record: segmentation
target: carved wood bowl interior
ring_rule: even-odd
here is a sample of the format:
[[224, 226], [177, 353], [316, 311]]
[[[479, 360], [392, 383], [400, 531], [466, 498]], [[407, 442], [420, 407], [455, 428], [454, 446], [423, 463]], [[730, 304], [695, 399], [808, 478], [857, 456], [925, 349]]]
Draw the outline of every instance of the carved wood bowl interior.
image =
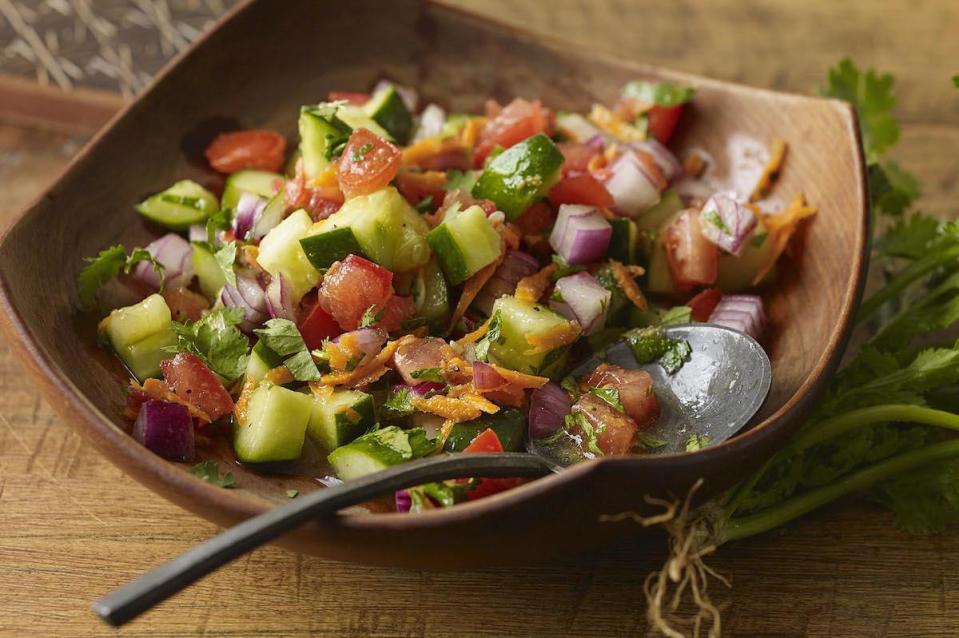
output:
[[672, 146], [681, 154], [698, 146], [716, 160], [711, 174], [719, 183], [732, 184], [754, 148], [778, 136], [790, 144], [787, 160], [769, 201], [780, 207], [800, 191], [821, 212], [806, 228], [801, 258], [783, 264], [781, 282], [764, 293], [772, 323], [766, 343], [773, 363], [772, 391], [754, 426], [725, 443], [694, 454], [599, 459], [484, 500], [420, 514], [349, 514], [314, 523], [283, 539], [288, 546], [324, 556], [369, 563], [452, 568], [544, 559], [636, 532], [635, 525], [599, 523], [598, 515], [641, 506], [643, 493], [683, 492], [700, 476], [711, 492], [728, 486], [767, 457], [794, 431], [841, 355], [861, 289], [866, 258], [868, 221], [863, 164], [854, 113], [842, 102], [755, 89], [597, 56], [440, 5], [414, 1], [333, 3], [293, 0], [278, 3], [261, 0], [242, 4], [171, 66], [76, 158], [52, 188], [29, 207], [4, 237], [0, 250], [2, 328], [36, 377], [52, 405], [116, 464], [161, 495], [219, 524], [229, 525], [286, 499], [286, 489], [322, 489], [314, 479], [258, 474], [234, 463], [227, 448], [218, 459], [236, 475], [238, 489], [220, 489], [189, 474], [187, 466], [169, 463], [145, 450], [128, 435], [129, 424], [121, 415], [125, 386], [119, 365], [95, 345], [95, 318], [80, 311], [74, 279], [84, 258], [112, 244], [143, 245], [160, 231], [147, 227], [131, 207], [143, 197], [187, 176], [209, 184], [217, 177], [195, 158], [215, 130], [237, 126], [272, 128], [294, 137], [298, 106], [323, 100], [330, 90], [367, 90], [382, 75], [417, 88], [424, 97], [455, 111], [480, 111], [486, 98], [538, 97], [549, 107], [585, 111], [595, 102], [612, 104], [625, 81], [641, 78], [693, 85], [698, 93]]

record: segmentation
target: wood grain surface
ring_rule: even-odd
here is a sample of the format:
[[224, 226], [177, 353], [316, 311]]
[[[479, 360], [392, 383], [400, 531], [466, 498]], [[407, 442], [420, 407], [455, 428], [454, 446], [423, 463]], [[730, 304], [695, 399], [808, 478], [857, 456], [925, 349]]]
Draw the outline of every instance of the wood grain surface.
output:
[[[4, 344], [0, 348], [0, 636], [255, 636], [621, 636], [645, 634], [642, 580], [664, 557], [659, 543], [618, 547], [553, 567], [447, 573], [356, 567], [265, 548], [228, 567], [118, 633], [99, 626], [87, 609], [92, 598], [215, 532], [215, 527], [161, 500], [113, 467], [63, 425], [38, 395]], [[542, 31], [562, 35], [607, 53], [757, 85], [807, 92], [820, 83], [828, 66], [843, 54], [896, 73], [903, 133], [895, 158], [919, 175], [924, 187], [921, 207], [944, 216], [955, 214], [959, 183], [959, 99], [948, 78], [959, 71], [959, 5], [951, 1], [912, 3], [874, 0], [785, 2], [577, 0], [520, 3], [506, 0], [461, 0], [458, 4]], [[723, 548], [711, 565], [733, 577], [725, 633], [736, 636], [953, 636], [959, 633], [959, 533], [916, 539], [893, 530], [888, 516], [864, 502], [850, 501], [812, 515], [778, 533]], [[0, 225], [48, 184], [83, 141], [67, 135], [0, 124]]]

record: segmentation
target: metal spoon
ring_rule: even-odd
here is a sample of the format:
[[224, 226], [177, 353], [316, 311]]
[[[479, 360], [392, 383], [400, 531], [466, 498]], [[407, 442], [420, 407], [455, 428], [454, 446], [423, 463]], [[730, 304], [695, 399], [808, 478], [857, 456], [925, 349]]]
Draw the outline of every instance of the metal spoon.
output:
[[[92, 603], [93, 611], [107, 623], [119, 627], [219, 567], [309, 521], [403, 488], [440, 480], [469, 477], [537, 477], [561, 470], [569, 463], [569, 457], [534, 443], [529, 447], [531, 454], [523, 453], [439, 455], [414, 461], [345, 483], [306, 494], [229, 529]], [[697, 435], [702, 446], [719, 444], [737, 432], [754, 416], [765, 399], [771, 383], [771, 365], [764, 351], [752, 338], [731, 329], [702, 324], [667, 327], [666, 337], [687, 340], [692, 348], [691, 358], [675, 375], [668, 375], [657, 362], [639, 366], [627, 345], [619, 342], [574, 370], [574, 376], [583, 376], [603, 360], [628, 368], [643, 368], [651, 374], [662, 414], [652, 434], [667, 442], [653, 453], [684, 451], [690, 436]]]

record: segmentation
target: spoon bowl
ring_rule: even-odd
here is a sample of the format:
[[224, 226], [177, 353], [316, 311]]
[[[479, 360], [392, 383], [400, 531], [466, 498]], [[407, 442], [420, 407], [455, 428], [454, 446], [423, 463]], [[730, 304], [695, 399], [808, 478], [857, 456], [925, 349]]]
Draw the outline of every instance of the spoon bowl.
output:
[[[184, 177], [210, 184], [216, 177], [199, 163], [197, 152], [217, 131], [216, 122], [282, 131], [293, 141], [299, 105], [318, 102], [332, 90], [366, 91], [382, 76], [417, 88], [425, 101], [436, 101], [451, 112], [481, 111], [486, 97], [539, 99], [555, 108], [585, 112], [594, 102], [610, 104], [628, 80], [645, 79], [692, 86], [697, 94], [671, 145], [680, 157], [697, 148], [713, 157], [706, 177], [718, 187], [733, 187], [750, 157], [779, 137], [790, 145], [783, 170], [765, 205], [778, 210], [800, 192], [821, 211], [806, 228], [801, 257], [780, 263], [776, 284], [763, 291], [770, 328], [765, 340], [773, 370], [769, 396], [752, 423], [730, 439], [699, 451], [592, 460], [487, 499], [417, 515], [351, 513], [308, 524], [279, 540], [289, 547], [333, 558], [366, 563], [446, 568], [539, 561], [581, 552], [612, 539], [637, 533], [634, 525], [600, 523], [599, 515], [637, 506], [645, 493], [683, 493], [701, 477], [710, 491], [722, 490], [762, 462], [797, 428], [842, 354], [863, 280], [868, 222], [863, 163], [854, 113], [846, 103], [755, 89], [596, 55], [438, 4], [413, 0], [322, 3], [311, 0], [244, 1], [174, 63], [83, 150], [49, 190], [28, 208], [0, 242], [0, 324], [10, 345], [26, 363], [51, 405], [117, 465], [164, 497], [226, 527], [288, 501], [287, 489], [304, 495], [323, 488], [313, 477], [278, 476], [235, 465], [230, 449], [210, 451], [206, 457], [234, 474], [238, 487], [228, 490], [202, 481], [182, 466], [152, 455], [129, 436], [129, 422], [123, 417], [124, 373], [116, 361], [96, 346], [95, 318], [81, 312], [74, 281], [85, 258], [112, 244], [143, 245], [157, 236], [155, 230], [133, 221], [132, 204]], [[511, 539], [508, 543], [487, 543], [494, 535]], [[363, 25], [362, 47], [356, 40], [356, 25]]]

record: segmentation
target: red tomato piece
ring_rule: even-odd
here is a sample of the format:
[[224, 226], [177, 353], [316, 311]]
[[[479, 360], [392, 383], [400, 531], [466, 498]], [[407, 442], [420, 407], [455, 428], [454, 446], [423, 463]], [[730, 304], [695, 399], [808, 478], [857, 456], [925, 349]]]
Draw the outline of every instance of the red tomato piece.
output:
[[563, 142], [557, 145], [564, 157], [564, 163], [561, 169], [564, 176], [572, 172], [582, 172], [588, 170], [589, 162], [601, 152], [598, 149], [590, 145], [584, 143], [570, 142]]
[[694, 209], [686, 209], [666, 228], [663, 241], [665, 246], [669, 269], [674, 285], [681, 290], [700, 285], [708, 286], [715, 283], [718, 272], [719, 249], [702, 234], [698, 211]]
[[233, 400], [216, 375], [194, 354], [180, 352], [172, 359], [161, 361], [160, 366], [165, 381], [177, 396], [198, 408], [214, 420], [231, 412], [234, 407]]
[[408, 320], [415, 316], [416, 312], [415, 304], [412, 297], [406, 297], [393, 295], [386, 303], [382, 310], [382, 316], [376, 325], [381, 328], [389, 332], [394, 332], [400, 330], [403, 322]]
[[487, 428], [477, 435], [462, 452], [481, 453], [498, 453], [503, 452], [503, 447], [495, 431], [490, 428]]
[[556, 206], [563, 204], [579, 204], [607, 208], [614, 205], [613, 198], [601, 182], [588, 172], [572, 173], [562, 179], [548, 192], [549, 201]]
[[328, 101], [345, 101], [350, 104], [356, 106], [361, 106], [368, 102], [371, 97], [369, 93], [340, 91], [331, 91], [328, 95]]
[[556, 218], [556, 213], [548, 204], [541, 202], [537, 202], [532, 205], [514, 222], [524, 236], [544, 234], [553, 224]]
[[486, 124], [474, 151], [473, 162], [475, 168], [482, 168], [491, 151], [498, 146], [506, 149], [538, 133], [551, 133], [551, 113], [538, 100], [531, 102], [517, 97]]
[[360, 128], [352, 133], [340, 159], [338, 178], [340, 189], [347, 199], [357, 196], [369, 194], [386, 186], [397, 176], [402, 155], [401, 151], [391, 144], [369, 130]]
[[690, 307], [691, 311], [691, 318], [695, 321], [703, 322], [707, 321], [723, 296], [723, 292], [717, 288], [707, 288], [692, 298], [686, 305]]
[[318, 293], [318, 303], [329, 315], [333, 317], [344, 331], [354, 330], [358, 327], [364, 312], [372, 306], [383, 310], [394, 293], [392, 286], [392, 272], [370, 261], [355, 255], [350, 255], [342, 261], [334, 263], [325, 275]]
[[308, 348], [312, 350], [322, 347], [324, 339], [331, 339], [342, 333], [342, 331], [334, 318], [328, 313], [318, 304], [316, 303], [299, 326], [299, 330]]
[[679, 104], [671, 107], [654, 106], [646, 113], [648, 120], [648, 132], [663, 144], [667, 144], [672, 137], [677, 126], [683, 110], [684, 104]]
[[646, 371], [637, 369], [627, 369], [614, 365], [602, 363], [581, 380], [581, 386], [584, 390], [590, 388], [613, 387], [617, 389], [620, 400], [627, 415], [633, 419], [640, 428], [645, 428], [653, 424], [659, 414], [659, 409], [657, 397], [653, 392], [652, 378]]
[[182, 322], [185, 318], [195, 322], [202, 317], [202, 311], [209, 309], [209, 302], [204, 296], [183, 287], [164, 289], [162, 295], [170, 310], [174, 321]]
[[[596, 446], [607, 456], [629, 455], [638, 428], [635, 420], [612, 406], [603, 399], [593, 394], [583, 394], [579, 400], [572, 407], [572, 412], [582, 414], [591, 426], [596, 439]], [[588, 439], [587, 435], [580, 426], [576, 425], [569, 431], [580, 436], [585, 445]]]
[[415, 206], [428, 197], [433, 197], [429, 210], [436, 210], [443, 201], [446, 194], [444, 187], [447, 181], [445, 173], [438, 171], [428, 171], [422, 172], [403, 170], [397, 174], [396, 181], [397, 189], [411, 205]]
[[287, 140], [277, 132], [266, 130], [243, 130], [219, 134], [205, 150], [205, 154], [212, 168], [221, 173], [227, 174], [246, 169], [252, 169], [276, 172], [283, 166]]

